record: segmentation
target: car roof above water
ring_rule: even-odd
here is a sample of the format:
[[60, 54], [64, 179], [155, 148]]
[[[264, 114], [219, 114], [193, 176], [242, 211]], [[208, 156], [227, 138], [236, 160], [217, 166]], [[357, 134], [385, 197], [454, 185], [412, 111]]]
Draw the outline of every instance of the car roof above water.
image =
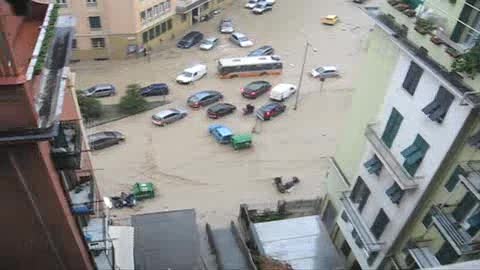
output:
[[162, 118], [173, 113], [177, 113], [180, 112], [176, 109], [170, 108], [172, 109], [167, 109], [159, 112], [154, 115], [154, 116]]

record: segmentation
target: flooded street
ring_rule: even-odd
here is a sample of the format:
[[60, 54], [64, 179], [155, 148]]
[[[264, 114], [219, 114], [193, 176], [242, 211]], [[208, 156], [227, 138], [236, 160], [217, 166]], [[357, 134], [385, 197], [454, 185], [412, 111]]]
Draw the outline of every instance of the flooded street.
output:
[[[193, 28], [209, 36], [221, 37], [220, 45], [212, 51], [204, 52], [195, 47], [187, 50], [176, 49], [175, 43], [178, 39], [168, 42], [161, 48], [155, 48], [150, 63], [143, 58], [120, 61], [93, 62], [82, 62], [72, 66], [77, 75], [77, 89], [83, 89], [97, 83], [113, 83], [119, 92], [116, 97], [101, 99], [105, 103], [116, 103], [123, 94], [127, 85], [133, 83], [147, 84], [157, 82], [165, 82], [170, 86], [169, 105], [121, 120], [90, 129], [88, 133], [105, 130], [118, 130], [126, 135], [126, 143], [93, 153], [99, 189], [104, 196], [111, 196], [130, 189], [133, 183], [151, 181], [156, 185], [157, 197], [143, 202], [134, 210], [113, 210], [112, 214], [120, 218], [136, 213], [140, 213], [187, 208], [196, 208], [199, 223], [208, 222], [215, 225], [224, 225], [237, 218], [240, 203], [260, 204], [273, 203], [281, 199], [307, 199], [322, 196], [326, 191], [322, 180], [329, 162], [326, 158], [334, 153], [337, 141], [343, 130], [344, 118], [349, 110], [357, 72], [362, 67], [358, 64], [364, 54], [365, 38], [372, 24], [355, 4], [349, 1], [321, 0], [277, 0], [272, 12], [257, 16], [243, 8], [244, 1], [237, 1], [208, 22], [198, 24]], [[298, 110], [292, 110], [295, 98], [287, 100], [287, 112], [258, 126], [259, 133], [254, 135], [252, 149], [234, 151], [229, 145], [220, 145], [207, 132], [208, 125], [215, 123], [225, 124], [236, 133], [251, 132], [256, 122], [253, 116], [243, 116], [240, 109], [250, 102], [259, 107], [268, 101], [268, 93], [253, 101], [242, 98], [239, 89], [251, 81], [259, 79], [267, 80], [274, 85], [278, 83], [298, 84], [306, 39], [311, 43], [306, 63]], [[249, 51], [263, 45], [271, 45], [284, 61], [284, 75], [222, 80], [215, 76], [217, 59], [224, 57], [245, 56]], [[225, 97], [224, 101], [238, 106], [236, 112], [218, 120], [211, 120], [206, 117], [206, 109], [191, 110], [185, 119], [164, 127], [154, 126], [150, 120], [152, 114], [162, 109], [178, 106], [186, 108], [185, 99], [194, 92], [208, 89], [221, 91]], [[239, 48], [228, 41], [228, 35], [220, 35], [217, 30], [219, 20], [223, 17], [232, 18], [237, 31], [244, 33], [255, 42], [254, 48]], [[194, 63], [206, 63], [209, 75], [191, 85], [186, 86], [175, 84], [175, 77], [182, 70]], [[320, 65], [336, 65], [340, 72], [341, 78], [326, 80], [322, 90], [319, 80], [312, 79], [308, 74], [311, 69]], [[299, 177], [301, 182], [291, 194], [279, 194], [272, 183], [275, 176]], [[333, 27], [325, 26], [320, 23], [321, 16], [333, 13], [340, 17], [340, 22]]]

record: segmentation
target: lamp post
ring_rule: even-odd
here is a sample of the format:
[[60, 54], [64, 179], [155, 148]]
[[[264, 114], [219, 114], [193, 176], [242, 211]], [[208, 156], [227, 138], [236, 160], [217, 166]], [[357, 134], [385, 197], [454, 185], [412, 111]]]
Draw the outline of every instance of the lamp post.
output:
[[311, 45], [308, 41], [307, 39], [305, 43], [305, 48], [303, 60], [298, 86], [297, 92], [296, 93], [296, 97], [294, 107], [293, 109], [296, 110], [298, 106], [299, 96], [302, 84], [303, 78], [304, 68], [305, 66], [308, 49]]

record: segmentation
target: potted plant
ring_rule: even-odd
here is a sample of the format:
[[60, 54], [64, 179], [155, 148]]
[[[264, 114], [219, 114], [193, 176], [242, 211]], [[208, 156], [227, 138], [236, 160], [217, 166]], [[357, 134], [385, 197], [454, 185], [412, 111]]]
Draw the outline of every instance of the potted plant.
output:
[[480, 70], [480, 43], [478, 43], [467, 52], [461, 55], [458, 55], [452, 65], [453, 71], [467, 74], [473, 80], [475, 76]]
[[416, 15], [416, 11], [412, 9], [407, 9], [403, 11], [404, 14], [409, 17], [414, 17]]
[[415, 27], [414, 29], [419, 33], [423, 35], [429, 33], [435, 29], [434, 23], [426, 19], [418, 18], [415, 23]]

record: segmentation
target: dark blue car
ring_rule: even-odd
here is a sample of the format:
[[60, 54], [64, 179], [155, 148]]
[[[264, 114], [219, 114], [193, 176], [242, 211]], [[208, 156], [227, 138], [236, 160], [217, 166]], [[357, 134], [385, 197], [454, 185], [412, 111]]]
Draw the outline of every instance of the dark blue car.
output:
[[148, 86], [144, 87], [140, 89], [140, 95], [145, 96], [158, 96], [167, 95], [169, 94], [169, 90], [168, 86], [164, 83], [158, 83], [156, 84], [152, 84]]

